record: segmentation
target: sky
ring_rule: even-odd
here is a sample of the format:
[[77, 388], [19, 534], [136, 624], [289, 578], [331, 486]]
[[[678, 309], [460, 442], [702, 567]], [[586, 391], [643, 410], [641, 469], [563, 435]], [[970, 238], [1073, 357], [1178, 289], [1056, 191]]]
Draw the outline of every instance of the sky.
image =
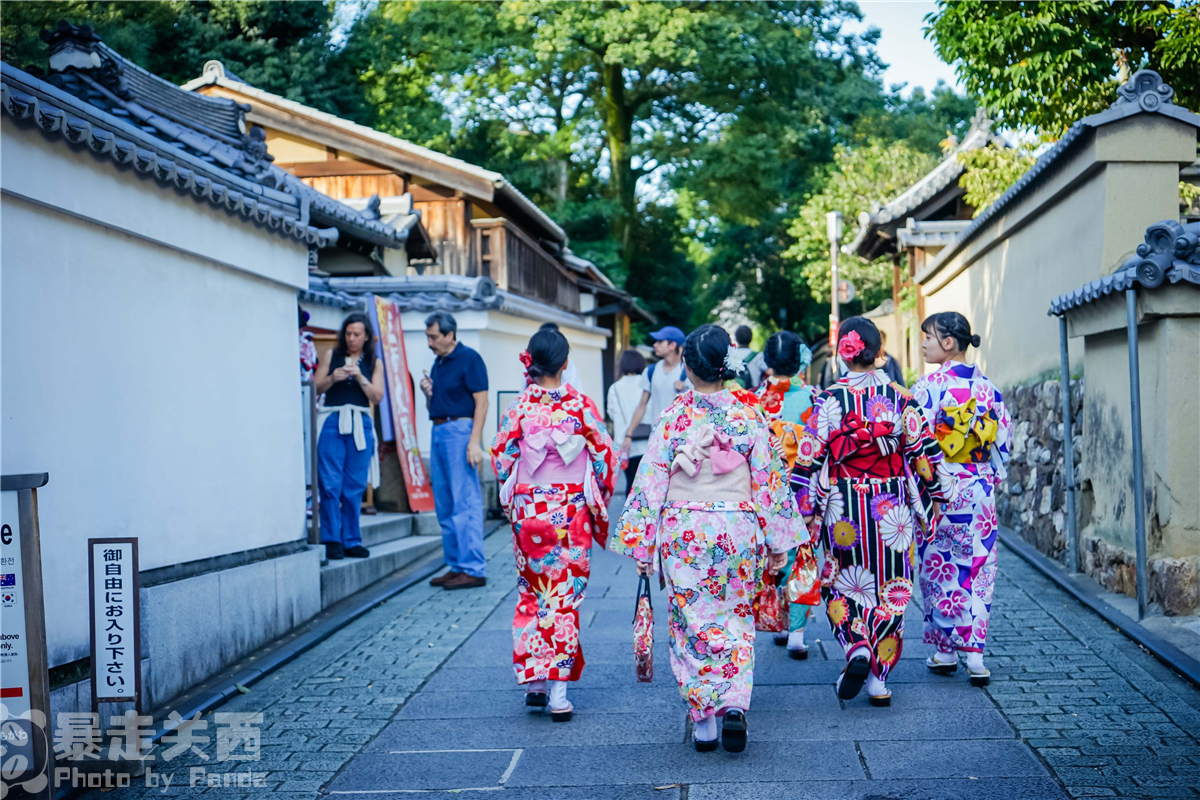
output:
[[939, 59], [932, 43], [923, 37], [923, 16], [935, 10], [935, 2], [914, 2], [907, 0], [858, 0], [865, 21], [855, 29], [863, 30], [871, 26], [878, 27], [882, 33], [877, 48], [880, 58], [889, 65], [884, 74], [884, 86], [889, 87], [895, 83], [906, 83], [905, 96], [917, 85], [931, 91], [939, 77], [962, 93], [962, 86], [955, 77], [953, 68]]

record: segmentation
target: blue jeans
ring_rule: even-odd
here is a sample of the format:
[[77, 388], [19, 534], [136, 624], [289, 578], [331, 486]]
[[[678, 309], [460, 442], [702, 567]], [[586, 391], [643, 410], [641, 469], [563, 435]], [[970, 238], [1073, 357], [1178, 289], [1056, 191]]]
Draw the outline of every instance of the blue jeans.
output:
[[486, 565], [483, 548], [483, 514], [481, 489], [477, 471], [467, 463], [466, 452], [474, 422], [467, 417], [432, 426], [430, 465], [436, 513], [442, 533], [445, 562], [451, 571], [463, 573], [477, 577], [485, 577]]
[[361, 502], [366, 488], [370, 464], [374, 450], [373, 423], [368, 415], [364, 417], [363, 424], [367, 448], [361, 451], [356, 448], [352, 434], [340, 434], [338, 430], [338, 416], [335, 412], [325, 420], [318, 438], [318, 470], [321, 500], [320, 511], [320, 534], [322, 543], [337, 542], [349, 549], [362, 543], [360, 524]]

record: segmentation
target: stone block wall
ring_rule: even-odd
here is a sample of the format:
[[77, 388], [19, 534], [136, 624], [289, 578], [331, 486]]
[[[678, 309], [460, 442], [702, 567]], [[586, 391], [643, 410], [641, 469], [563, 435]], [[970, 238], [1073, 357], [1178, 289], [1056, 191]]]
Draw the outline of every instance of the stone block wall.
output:
[[[1067, 530], [1061, 395], [1061, 382], [1056, 379], [1008, 389], [1003, 393], [1013, 424], [1008, 479], [997, 490], [997, 512], [1002, 524], [1015, 531], [1045, 555], [1066, 564]], [[1136, 597], [1136, 553], [1090, 533], [1092, 487], [1082, 469], [1084, 379], [1071, 381], [1072, 408], [1073, 460], [1076, 479], [1082, 483], [1077, 500], [1080, 569], [1108, 590]], [[1152, 517], [1147, 533], [1148, 545], [1149, 600], [1169, 616], [1192, 614], [1200, 610], [1200, 570], [1195, 559], [1166, 558], [1154, 555], [1156, 517]]]
[[[1064, 449], [1062, 422], [1061, 381], [1054, 379], [1004, 390], [1005, 403], [1012, 420], [1011, 458], [1008, 467], [1008, 480], [997, 489], [997, 511], [1001, 523], [1015, 531], [1049, 557], [1065, 562], [1067, 542]], [[1077, 481], [1079, 476], [1082, 454], [1082, 410], [1084, 383], [1082, 379], [1071, 382], [1074, 451], [1072, 456]]]

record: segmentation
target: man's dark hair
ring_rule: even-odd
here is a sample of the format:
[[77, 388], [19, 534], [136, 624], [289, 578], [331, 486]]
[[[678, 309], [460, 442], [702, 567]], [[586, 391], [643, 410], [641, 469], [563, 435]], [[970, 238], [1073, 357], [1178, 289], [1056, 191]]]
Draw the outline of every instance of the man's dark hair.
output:
[[746, 325], [740, 325], [735, 331], [735, 339], [739, 347], [749, 347], [753, 338], [753, 333], [751, 328]]
[[644, 357], [636, 348], [627, 348], [622, 353], [619, 364], [619, 370], [622, 377], [628, 375], [639, 375], [646, 369], [646, 362]]
[[443, 335], [450, 333], [454, 333], [456, 339], [457, 323], [455, 317], [446, 311], [438, 310], [428, 315], [425, 320], [426, 329], [436, 323], [439, 333]]

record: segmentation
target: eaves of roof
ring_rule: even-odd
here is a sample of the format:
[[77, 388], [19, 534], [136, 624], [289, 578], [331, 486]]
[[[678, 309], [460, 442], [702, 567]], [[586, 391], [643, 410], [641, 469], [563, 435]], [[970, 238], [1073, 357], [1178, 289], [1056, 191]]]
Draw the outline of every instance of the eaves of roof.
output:
[[35, 125], [47, 134], [61, 137], [71, 144], [87, 146], [94, 154], [107, 157], [117, 164], [131, 166], [138, 172], [242, 218], [313, 246], [327, 246], [337, 241], [338, 231], [318, 228], [303, 222], [299, 199], [287, 193], [251, 182], [190, 154], [180, 147], [110, 114], [28, 73], [4, 63], [0, 65], [0, 108], [16, 121]]
[[385, 296], [406, 311], [431, 312], [437, 310], [453, 312], [471, 310], [498, 311], [540, 322], [551, 321], [583, 331], [599, 335], [610, 335], [608, 330], [590, 324], [582, 317], [539, 302], [497, 289], [494, 281], [484, 276], [472, 278], [452, 275], [401, 277], [373, 276], [369, 277], [331, 278], [310, 277], [308, 293], [313, 301], [331, 304], [342, 303], [343, 308], [359, 307], [367, 295]]
[[488, 185], [492, 191], [489, 196], [477, 195], [479, 199], [492, 202], [498, 199], [497, 194], [510, 202], [531, 219], [548, 234], [550, 238], [562, 244], [567, 243], [567, 234], [543, 210], [525, 196], [501, 174], [387, 134], [231, 79], [219, 62], [208, 62], [201, 76], [182, 85], [183, 90], [195, 91], [206, 86], [219, 86], [244, 96], [320, 123], [328, 125], [412, 157], [435, 164], [445, 169], [462, 173]]
[[1163, 82], [1159, 74], [1151, 70], [1140, 70], [1118, 89], [1118, 99], [1107, 110], [1076, 121], [1058, 142], [1049, 149], [1007, 190], [972, 221], [952, 244], [944, 249], [915, 279], [917, 283], [924, 283], [952, 259], [999, 214], [1008, 207], [1031, 192], [1064, 163], [1065, 156], [1074, 151], [1089, 131], [1132, 116], [1148, 113], [1161, 114], [1200, 128], [1200, 116], [1172, 103], [1173, 90]]
[[1138, 246], [1136, 254], [1127, 259], [1121, 269], [1111, 275], [1089, 282], [1079, 289], [1059, 296], [1052, 301], [1048, 315], [1060, 315], [1114, 293], [1132, 288], [1155, 289], [1165, 281], [1172, 283], [1187, 282], [1200, 286], [1200, 222], [1183, 225], [1174, 220], [1163, 220], [1149, 227], [1146, 232], [1144, 242]]

